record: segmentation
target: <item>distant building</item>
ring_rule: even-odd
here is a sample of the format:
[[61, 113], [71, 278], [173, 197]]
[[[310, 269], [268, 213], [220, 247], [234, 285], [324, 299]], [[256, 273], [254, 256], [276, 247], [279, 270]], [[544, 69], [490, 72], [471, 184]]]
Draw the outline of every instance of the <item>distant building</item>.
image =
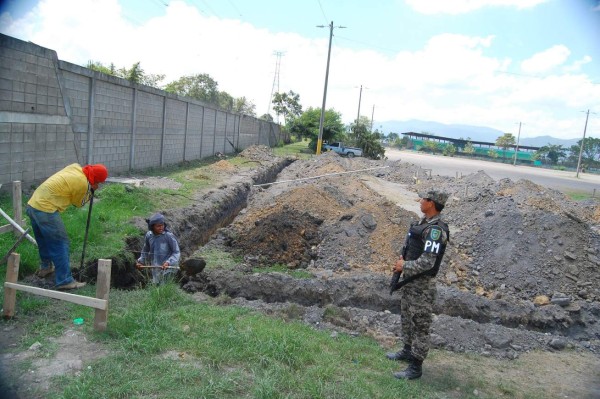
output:
[[412, 142], [414, 149], [418, 150], [423, 147], [425, 141], [432, 141], [440, 143], [441, 150], [445, 146], [451, 144], [455, 146], [459, 152], [463, 151], [465, 147], [469, 142], [473, 145], [476, 155], [487, 157], [490, 150], [496, 152], [500, 158], [514, 158], [516, 150], [519, 162], [533, 163], [533, 154], [541, 148], [538, 147], [519, 145], [512, 145], [505, 151], [503, 147], [498, 147], [495, 143], [469, 140], [465, 139], [458, 139], [447, 137], [437, 136], [425, 133], [407, 132], [401, 134]]

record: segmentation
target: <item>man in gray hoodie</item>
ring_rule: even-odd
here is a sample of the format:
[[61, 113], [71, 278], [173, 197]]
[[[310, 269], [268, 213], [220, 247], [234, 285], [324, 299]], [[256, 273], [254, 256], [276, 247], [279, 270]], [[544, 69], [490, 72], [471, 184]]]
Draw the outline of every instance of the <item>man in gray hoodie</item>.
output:
[[145, 242], [139, 258], [135, 266], [140, 269], [144, 266], [156, 266], [151, 269], [152, 273], [152, 280], [155, 285], [164, 282], [166, 276], [175, 274], [180, 258], [180, 251], [177, 239], [168, 229], [162, 214], [156, 212], [148, 221], [148, 226], [149, 230], [145, 235]]

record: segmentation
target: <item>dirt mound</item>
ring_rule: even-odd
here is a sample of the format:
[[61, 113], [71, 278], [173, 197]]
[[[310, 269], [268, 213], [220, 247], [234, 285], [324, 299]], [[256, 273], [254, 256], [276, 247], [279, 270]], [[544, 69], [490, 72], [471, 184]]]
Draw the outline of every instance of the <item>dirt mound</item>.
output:
[[[598, 250], [600, 243], [593, 217], [599, 213], [596, 203], [575, 203], [557, 191], [545, 188], [526, 180], [512, 181], [506, 178], [496, 182], [482, 171], [466, 176], [447, 177], [431, 176], [428, 171], [407, 163], [343, 158], [331, 152], [311, 159], [295, 161], [281, 172], [272, 185], [253, 188], [246, 208], [227, 229], [227, 239], [246, 254], [246, 263], [257, 258], [294, 267], [305, 267], [316, 276], [334, 279], [366, 273], [383, 281], [376, 290], [385, 291], [391, 267], [399, 255], [409, 223], [418, 218], [414, 205], [404, 207], [394, 200], [393, 190], [396, 186], [398, 197], [434, 188], [446, 191], [451, 195], [442, 216], [450, 224], [451, 238], [439, 276], [440, 289], [449, 288], [447, 303], [437, 309], [440, 315], [467, 318], [476, 322], [489, 323], [495, 318], [508, 329], [522, 324], [527, 329], [541, 330], [579, 338], [590, 350], [599, 347], [600, 328], [594, 320], [599, 310], [600, 292], [595, 284], [600, 278]], [[479, 342], [479, 337], [462, 334], [462, 347], [468, 346], [467, 341]], [[301, 234], [304, 230], [319, 239], [309, 243]], [[533, 304], [539, 297], [547, 297], [546, 307]], [[365, 292], [362, 307], [375, 301]], [[510, 309], [490, 315], [486, 309]], [[380, 196], [379, 186], [392, 191]], [[293, 300], [301, 304], [308, 299], [299, 296]], [[254, 299], [261, 296], [256, 292], [250, 294]]]
[[253, 259], [260, 264], [284, 264], [291, 268], [308, 267], [312, 259], [316, 258], [315, 248], [320, 242], [318, 226], [322, 224], [323, 220], [315, 217], [306, 212], [302, 213], [284, 206], [281, 211], [272, 213], [258, 220], [249, 228], [240, 232], [231, 243], [232, 247], [242, 251], [246, 255], [246, 259]]
[[235, 171], [237, 167], [227, 160], [221, 160], [211, 165], [210, 164], [209, 169], [216, 171], [220, 171], [231, 172]]
[[252, 161], [271, 161], [274, 156], [273, 152], [271, 148], [263, 145], [253, 145], [243, 150], [239, 155], [240, 156]]

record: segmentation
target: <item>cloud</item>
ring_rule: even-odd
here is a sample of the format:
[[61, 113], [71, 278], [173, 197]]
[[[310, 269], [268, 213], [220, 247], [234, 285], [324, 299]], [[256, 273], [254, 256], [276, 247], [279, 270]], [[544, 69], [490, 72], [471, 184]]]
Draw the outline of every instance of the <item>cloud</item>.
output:
[[577, 72], [581, 71], [581, 67], [586, 64], [591, 63], [592, 59], [589, 55], [585, 55], [582, 59], [574, 61], [571, 65], [565, 66], [564, 69], [567, 72]]
[[486, 7], [514, 7], [518, 9], [523, 9], [532, 8], [550, 0], [405, 0], [406, 4], [415, 10], [420, 13], [429, 15], [434, 14], [449, 14], [454, 15], [468, 13]]
[[521, 68], [523, 72], [530, 73], [542, 73], [547, 72], [558, 66], [563, 65], [571, 53], [571, 52], [565, 45], [556, 45], [548, 49], [533, 55], [533, 56], [525, 60], [521, 64]]
[[[545, 134], [571, 134], [560, 126], [578, 126], [580, 110], [600, 101], [600, 85], [594, 85], [578, 68], [592, 59], [584, 57], [567, 64], [570, 52], [566, 46], [558, 45], [528, 57], [525, 61], [492, 55], [497, 39], [494, 35], [480, 37], [443, 33], [429, 38], [421, 48], [392, 54], [371, 49], [357, 50], [334, 38], [332, 49], [326, 107], [337, 109], [347, 124], [356, 118], [359, 98], [359, 86], [363, 85], [361, 100], [361, 116], [374, 116], [375, 121], [417, 119], [487, 126], [510, 132], [519, 120], [528, 124], [522, 138]], [[0, 17], [2, 32], [56, 50], [61, 60], [81, 65], [91, 60], [122, 67], [129, 67], [139, 61], [146, 73], [166, 75], [165, 83], [187, 75], [207, 73], [219, 83], [219, 88], [236, 97], [244, 96], [255, 103], [258, 116], [267, 112], [275, 74], [276, 51], [282, 51], [279, 76], [279, 92], [292, 90], [299, 94], [302, 107], [322, 107], [328, 44], [328, 33], [314, 40], [291, 32], [275, 33], [238, 20], [208, 17], [183, 1], [171, 0], [164, 14], [142, 22], [127, 16], [117, 0], [43, 0], [23, 18], [14, 21], [8, 14]], [[530, 75], [541, 74], [541, 78], [507, 73], [516, 66]], [[576, 128], [572, 135], [580, 135]], [[595, 130], [590, 122], [590, 133]]]

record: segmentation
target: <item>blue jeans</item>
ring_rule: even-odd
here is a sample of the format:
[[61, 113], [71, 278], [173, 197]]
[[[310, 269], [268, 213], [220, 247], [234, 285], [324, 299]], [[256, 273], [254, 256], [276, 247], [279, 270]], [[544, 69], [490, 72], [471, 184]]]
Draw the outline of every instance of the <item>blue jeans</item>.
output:
[[61, 218], [58, 212], [50, 213], [37, 210], [27, 205], [26, 213], [30, 218], [35, 238], [38, 245], [38, 249], [43, 269], [51, 266], [50, 262], [54, 264], [55, 268], [55, 282], [56, 286], [67, 284], [74, 280], [71, 274], [69, 252], [69, 242], [66, 230]]

